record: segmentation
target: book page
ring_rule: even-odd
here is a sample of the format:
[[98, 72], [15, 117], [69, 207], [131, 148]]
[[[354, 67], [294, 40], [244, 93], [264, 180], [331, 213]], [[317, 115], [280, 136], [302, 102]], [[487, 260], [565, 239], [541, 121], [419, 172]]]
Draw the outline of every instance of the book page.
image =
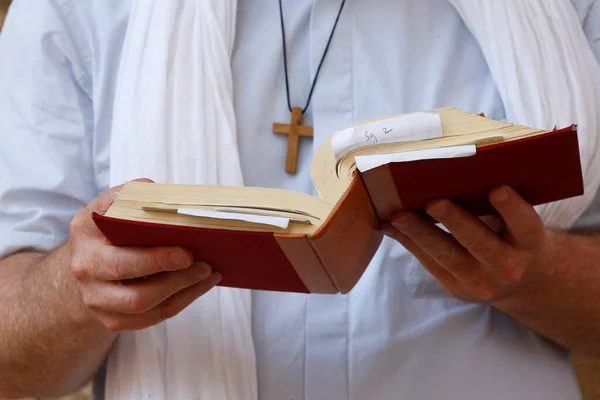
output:
[[242, 213], [229, 212], [184, 208], [177, 209], [177, 214], [187, 215], [197, 217], [226, 220], [236, 220], [249, 222], [264, 225], [278, 227], [283, 229], [287, 229], [290, 221], [288, 218], [271, 216], [257, 215]]
[[403, 152], [360, 156], [355, 157], [355, 162], [359, 171], [364, 172], [386, 164], [397, 162], [404, 162], [431, 159], [442, 159], [472, 156], [476, 154], [476, 145], [472, 144], [470, 145], [454, 146]]
[[[156, 205], [146, 206], [142, 205], [140, 206], [143, 211], [152, 212], [175, 213], [193, 216], [197, 213], [207, 213], [203, 217], [219, 219], [234, 219], [251, 222], [262, 223], [254, 219], [256, 217], [274, 217], [282, 219], [280, 220], [274, 220], [283, 222], [287, 225], [291, 222], [307, 224], [317, 224], [321, 222], [319, 218], [292, 210], [263, 208], [257, 208], [228, 206], [218, 207], [220, 206], [188, 205], [158, 204]], [[273, 224], [265, 222], [263, 224], [276, 226], [280, 227], [280, 222]], [[224, 218], [219, 218], [222, 214]], [[230, 214], [228, 215], [223, 215], [224, 213]]]
[[440, 116], [436, 110], [406, 114], [388, 118], [361, 123], [334, 133], [332, 139], [332, 146], [336, 160], [339, 160], [349, 153], [359, 148], [374, 146], [390, 143], [395, 143], [426, 140], [428, 139], [441, 138], [443, 134], [442, 124]]

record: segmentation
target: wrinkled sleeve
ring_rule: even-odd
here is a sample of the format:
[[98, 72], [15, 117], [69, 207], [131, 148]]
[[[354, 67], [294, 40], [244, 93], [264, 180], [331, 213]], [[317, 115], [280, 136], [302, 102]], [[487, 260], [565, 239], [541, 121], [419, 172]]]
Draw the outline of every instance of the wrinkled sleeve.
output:
[[0, 258], [21, 250], [30, 249], [49, 252], [68, 237], [69, 223], [75, 213], [96, 195], [96, 190], [91, 157], [93, 117], [91, 101], [90, 57], [81, 45], [83, 34], [77, 32], [69, 19], [68, 10], [63, 10], [51, 0], [14, 0], [0, 35]]
[[598, 62], [600, 63], [600, 1], [596, 0], [587, 0], [585, 3], [581, 0], [578, 2], [583, 4], [576, 5], [581, 20], [583, 28]]
[[[587, 37], [591, 47], [600, 65], [600, 1], [596, 0], [572, 0], [575, 8], [579, 17], [584, 31]], [[596, 194], [592, 203], [581, 217], [575, 223], [573, 230], [588, 231], [598, 231], [600, 228], [600, 189]]]

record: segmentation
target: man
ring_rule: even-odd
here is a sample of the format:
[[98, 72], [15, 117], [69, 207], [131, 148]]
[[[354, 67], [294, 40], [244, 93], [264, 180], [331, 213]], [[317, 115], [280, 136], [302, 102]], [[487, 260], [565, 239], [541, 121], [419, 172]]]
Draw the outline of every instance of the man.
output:
[[[122, 58], [137, 49], [127, 48], [131, 0], [93, 0], [86, 3], [66, 0], [16, 0], [9, 14], [0, 42], [0, 136], [0, 318], [0, 396], [48, 396], [69, 392], [92, 378], [109, 355], [107, 398], [126, 393], [138, 396], [179, 398], [169, 388], [189, 387], [202, 374], [181, 368], [174, 373], [166, 366], [210, 357], [210, 350], [199, 352], [168, 346], [166, 353], [142, 345], [132, 363], [124, 344], [115, 340], [158, 327], [168, 328], [171, 320], [185, 321], [191, 331], [205, 328], [188, 317], [187, 310], [214, 291], [220, 277], [203, 263], [193, 264], [185, 248], [123, 249], [109, 246], [89, 218], [91, 211], [104, 212], [119, 189], [111, 180], [114, 168], [115, 117], [123, 118], [120, 100]], [[433, 203], [428, 212], [453, 233], [451, 237], [413, 214], [400, 215], [383, 228], [389, 236], [355, 289], [347, 296], [312, 296], [263, 292], [252, 292], [252, 330], [259, 399], [437, 399], [576, 399], [580, 396], [565, 348], [600, 354], [598, 239], [545, 230], [539, 216], [509, 188], [498, 188], [490, 196], [508, 229], [497, 235], [447, 201]], [[297, 172], [292, 175], [283, 170], [287, 140], [272, 133], [272, 122], [289, 118], [277, 1], [241, 1], [238, 6], [232, 62], [235, 116], [245, 185], [277, 187], [313, 193], [308, 170], [313, 149], [334, 130], [353, 122], [378, 116], [450, 105], [503, 120], [508, 106], [502, 101], [481, 48], [455, 8], [446, 0], [407, 1], [349, 1], [342, 10], [338, 1], [284, 2], [281, 10], [287, 48], [290, 107], [306, 102], [320, 61], [325, 57], [304, 122], [315, 127], [315, 139], [301, 141]], [[600, 59], [600, 2], [589, 0], [572, 2], [581, 28]], [[600, 197], [579, 220], [577, 226], [590, 230], [598, 228]], [[126, 392], [123, 387], [148, 378], [167, 383], [154, 391], [142, 386]], [[128, 364], [127, 373], [111, 375], [111, 367]], [[194, 53], [201, 40], [177, 51]], [[167, 40], [156, 36], [157, 54]], [[151, 363], [134, 362], [157, 354]], [[206, 92], [209, 101], [222, 92]], [[325, 46], [335, 25], [330, 47]]]

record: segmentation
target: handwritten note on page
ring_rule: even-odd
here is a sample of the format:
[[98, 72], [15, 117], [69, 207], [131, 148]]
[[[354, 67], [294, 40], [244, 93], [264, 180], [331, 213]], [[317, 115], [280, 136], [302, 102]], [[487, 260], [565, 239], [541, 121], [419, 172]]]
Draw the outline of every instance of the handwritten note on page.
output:
[[337, 161], [350, 152], [356, 149], [379, 144], [405, 142], [439, 138], [443, 136], [442, 124], [439, 114], [435, 111], [424, 111], [399, 116], [357, 125], [334, 133], [332, 140], [332, 147]]

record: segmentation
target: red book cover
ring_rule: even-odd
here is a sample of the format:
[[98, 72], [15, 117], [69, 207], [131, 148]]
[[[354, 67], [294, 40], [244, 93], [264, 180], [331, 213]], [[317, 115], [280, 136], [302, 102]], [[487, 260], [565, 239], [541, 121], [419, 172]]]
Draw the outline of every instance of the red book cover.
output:
[[361, 180], [357, 178], [350, 185], [336, 206], [331, 211], [326, 220], [310, 235], [285, 232], [265, 232], [184, 226], [164, 223], [123, 219], [97, 214], [92, 215], [96, 224], [110, 242], [116, 246], [178, 246], [191, 249], [197, 261], [205, 261], [223, 276], [220, 286], [263, 290], [308, 293], [347, 293], [358, 281], [379, 245], [383, 235], [378, 231], [378, 220]]
[[182, 246], [192, 250], [197, 260], [206, 262], [223, 275], [222, 286], [263, 290], [309, 293], [347, 293], [357, 282], [375, 253], [382, 238], [377, 228], [379, 222], [388, 218], [392, 212], [407, 209], [422, 211], [429, 201], [440, 198], [450, 198], [478, 216], [495, 212], [488, 200], [489, 191], [498, 185], [510, 185], [528, 201], [535, 205], [583, 194], [583, 184], [576, 128], [572, 127], [541, 135], [479, 147], [476, 154], [470, 157], [422, 160], [389, 164], [356, 176], [327, 219], [313, 235], [292, 235], [285, 233], [242, 231], [174, 225], [118, 219], [95, 214], [94, 219], [99, 228], [114, 246]]
[[[535, 136], [478, 147], [475, 155], [469, 157], [422, 160], [393, 163], [362, 174], [380, 217], [385, 220], [395, 211], [402, 209], [424, 211], [425, 207], [430, 201], [441, 198], [451, 199], [469, 211], [479, 216], [496, 212], [487, 199], [490, 191], [496, 186], [508, 185], [515, 189], [525, 200], [534, 205], [551, 202], [583, 194], [583, 180], [581, 168], [576, 126], [567, 128]], [[381, 189], [386, 182], [389, 188], [391, 192]]]
[[273, 233], [267, 232], [239, 231], [202, 228], [124, 220], [94, 214], [94, 220], [98, 227], [114, 246], [180, 246], [190, 249], [194, 254], [196, 260], [206, 262], [222, 274], [223, 278], [219, 286], [264, 290], [283, 291], [307, 293], [307, 289], [279, 245]]

